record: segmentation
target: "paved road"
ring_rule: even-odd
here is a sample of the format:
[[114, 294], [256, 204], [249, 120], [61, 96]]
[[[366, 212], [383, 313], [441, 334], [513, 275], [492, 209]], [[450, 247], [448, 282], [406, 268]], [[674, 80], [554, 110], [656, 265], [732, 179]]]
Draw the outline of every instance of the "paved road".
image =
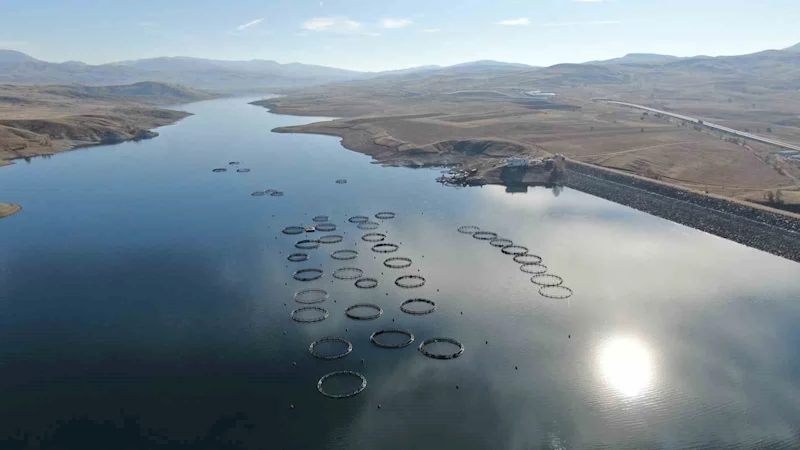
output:
[[[776, 146], [789, 150], [800, 151], [800, 145], [796, 145], [740, 131], [731, 128], [708, 122], [702, 120], [702, 125], [714, 129], [755, 141]], [[603, 101], [610, 104], [615, 104], [662, 114], [697, 124], [701, 122], [699, 119], [687, 116], [656, 109], [636, 104], [618, 101], [601, 99], [596, 99], [596, 101]]]

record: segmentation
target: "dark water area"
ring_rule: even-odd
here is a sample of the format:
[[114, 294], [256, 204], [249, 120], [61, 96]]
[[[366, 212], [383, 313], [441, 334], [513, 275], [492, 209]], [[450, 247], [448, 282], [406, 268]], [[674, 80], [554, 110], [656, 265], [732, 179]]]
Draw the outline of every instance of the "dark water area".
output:
[[[344, 150], [334, 137], [270, 133], [271, 128], [320, 120], [275, 115], [236, 97], [184, 106], [196, 115], [160, 130], [157, 139], [74, 151], [0, 169], [0, 200], [23, 205], [24, 212], [0, 221], [0, 448], [372, 449], [800, 448], [800, 265], [781, 258], [570, 189], [531, 188], [525, 193], [507, 193], [503, 187], [452, 189], [434, 183], [439, 171], [379, 167], [366, 156]], [[512, 259], [488, 243], [456, 231], [461, 225], [476, 225], [528, 248], [575, 293], [568, 299], [545, 299]], [[328, 215], [344, 240], [312, 250], [297, 250], [293, 243], [310, 236], [281, 234], [286, 225], [312, 225], [315, 215]], [[328, 372], [357, 371], [369, 382], [363, 392], [350, 399], [330, 399], [317, 392], [317, 381]], [[290, 320], [296, 290], [324, 288], [330, 297], [318, 305], [330, 314], [324, 322], [300, 323]], [[440, 335], [461, 341], [465, 353], [452, 360], [429, 359], [416, 350], [420, 342]], [[353, 351], [342, 359], [322, 360], [308, 353], [312, 340], [335, 335], [352, 341]], [[369, 335], [387, 327], [411, 330], [415, 343], [402, 348], [377, 348]], [[330, 274], [340, 267], [357, 267], [379, 284], [363, 290]], [[373, 253], [361, 235], [378, 231], [400, 247], [396, 254]], [[377, 320], [351, 320], [344, 309], [356, 303], [376, 303], [384, 312]], [[434, 300], [438, 309], [427, 315], [403, 314], [399, 304], [413, 296]], [[422, 275], [424, 287], [403, 290], [393, 283], [400, 275]], [[299, 268], [322, 268], [321, 279], [302, 283], [291, 276]], [[374, 230], [361, 230], [347, 219], [362, 214], [381, 224]], [[411, 258], [411, 267], [391, 270], [381, 263], [392, 255]], [[339, 378], [326, 387], [345, 390], [359, 387], [357, 378]], [[358, 258], [341, 262], [329, 256], [336, 249], [357, 249]], [[211, 171], [237, 160], [249, 173]], [[287, 262], [288, 254], [301, 251], [311, 255], [306, 262]], [[428, 350], [451, 353], [458, 347], [439, 341]], [[268, 188], [284, 191], [281, 197], [249, 195]], [[328, 356], [344, 350], [334, 342], [321, 350]], [[394, 219], [374, 219], [378, 211], [396, 212]], [[403, 336], [388, 335], [381, 342], [400, 344]]]

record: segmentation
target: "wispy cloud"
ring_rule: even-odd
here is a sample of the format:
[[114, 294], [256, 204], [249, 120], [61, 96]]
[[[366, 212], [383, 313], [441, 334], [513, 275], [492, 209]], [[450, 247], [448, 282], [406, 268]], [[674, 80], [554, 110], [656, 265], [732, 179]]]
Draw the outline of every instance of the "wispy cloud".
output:
[[523, 17], [520, 18], [503, 20], [495, 23], [498, 25], [509, 26], [526, 26], [531, 24], [530, 19]]
[[327, 32], [341, 34], [371, 36], [378, 36], [381, 34], [366, 31], [360, 22], [341, 17], [322, 17], [318, 18], [313, 18], [306, 21], [301, 25], [303, 29], [314, 32]]
[[407, 27], [413, 23], [411, 20], [407, 19], [387, 18], [388, 19], [383, 19], [381, 23], [384, 28], [391, 29], [395, 29]]
[[423, 33], [437, 33], [441, 31], [441, 29], [437, 28], [430, 28], [421, 30]]
[[237, 31], [242, 31], [246, 29], [257, 25], [264, 21], [264, 18], [260, 18], [256, 19], [241, 25], [237, 27]]
[[610, 2], [614, 0], [612, 0], [573, 0], [573, 2], [582, 3], [595, 3]]
[[560, 22], [544, 23], [543, 26], [548, 27], [560, 27], [583, 26], [591, 26], [614, 25], [620, 24], [623, 22], [616, 20], [598, 20], [594, 21], [587, 21], [565, 22]]

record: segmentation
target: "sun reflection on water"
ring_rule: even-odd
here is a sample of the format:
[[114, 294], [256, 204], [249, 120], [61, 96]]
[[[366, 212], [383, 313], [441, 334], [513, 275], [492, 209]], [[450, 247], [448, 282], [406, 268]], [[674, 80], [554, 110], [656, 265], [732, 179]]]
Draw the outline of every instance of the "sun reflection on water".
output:
[[601, 376], [612, 388], [627, 397], [634, 397], [640, 395], [649, 387], [653, 380], [655, 371], [653, 358], [650, 348], [641, 340], [632, 336], [616, 336], [603, 342], [598, 353], [598, 364]]

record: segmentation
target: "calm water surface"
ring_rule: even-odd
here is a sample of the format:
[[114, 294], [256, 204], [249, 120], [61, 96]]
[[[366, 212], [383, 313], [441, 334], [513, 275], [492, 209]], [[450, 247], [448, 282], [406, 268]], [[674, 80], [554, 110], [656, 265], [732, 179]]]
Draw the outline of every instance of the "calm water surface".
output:
[[[238, 98], [186, 105], [195, 114], [148, 141], [75, 151], [0, 169], [0, 200], [22, 204], [25, 211], [0, 222], [0, 438], [8, 437], [2, 448], [186, 448], [475, 449], [690, 448], [799, 448], [800, 437], [800, 265], [572, 190], [530, 189], [527, 194], [507, 194], [501, 186], [455, 190], [434, 183], [437, 171], [379, 167], [370, 158], [343, 149], [333, 137], [270, 133], [274, 127], [320, 120], [273, 115]], [[487, 243], [455, 231], [460, 225], [476, 225], [529, 248], [575, 292], [567, 301], [543, 298], [512, 259]], [[301, 264], [285, 260], [298, 237], [279, 233], [285, 225], [310, 225], [316, 214], [329, 215], [345, 241], [309, 251], [312, 259]], [[314, 325], [290, 321], [294, 292], [307, 286], [328, 289], [328, 319]], [[334, 370], [357, 370], [369, 383], [361, 395], [345, 400], [328, 399], [316, 392], [317, 379]], [[396, 211], [396, 219], [382, 221], [379, 230], [401, 249], [393, 255], [373, 254], [348, 216]], [[467, 349], [461, 357], [447, 361], [425, 358], [415, 346], [434, 335], [457, 338]], [[308, 352], [310, 342], [324, 336], [345, 336], [355, 347], [348, 357], [332, 361], [315, 360]], [[388, 327], [404, 327], [415, 333], [415, 344], [398, 350], [379, 349], [368, 342], [371, 332]], [[331, 270], [351, 265], [380, 280], [377, 289], [361, 289], [331, 277]], [[343, 309], [358, 302], [378, 303], [385, 313], [376, 321], [346, 319]], [[405, 315], [398, 305], [412, 296], [433, 299], [439, 308], [428, 316]], [[399, 289], [392, 281], [401, 274], [423, 274], [428, 284], [418, 289]], [[318, 282], [300, 283], [290, 275], [301, 267], [321, 267], [326, 273]], [[407, 256], [414, 261], [408, 269], [388, 269], [380, 263], [388, 256]], [[355, 261], [333, 261], [328, 253], [345, 247], [360, 251]], [[235, 159], [252, 172], [211, 173]], [[284, 190], [284, 197], [250, 197], [251, 190]]]

